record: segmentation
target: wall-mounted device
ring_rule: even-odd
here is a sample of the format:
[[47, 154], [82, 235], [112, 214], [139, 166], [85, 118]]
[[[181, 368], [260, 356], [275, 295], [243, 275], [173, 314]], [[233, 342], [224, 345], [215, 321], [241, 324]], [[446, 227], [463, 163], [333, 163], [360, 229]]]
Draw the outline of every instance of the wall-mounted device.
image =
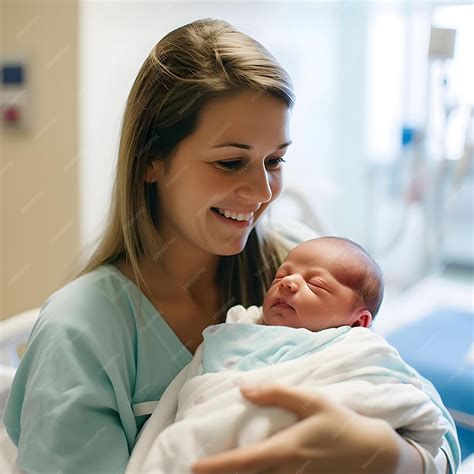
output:
[[431, 27], [428, 56], [430, 60], [437, 59], [445, 60], [453, 58], [454, 54], [456, 35], [456, 29], [442, 28]]
[[27, 69], [26, 62], [22, 59], [18, 59], [0, 58], [0, 128], [4, 129], [14, 129], [23, 130], [28, 129], [30, 113], [28, 99], [27, 74]]

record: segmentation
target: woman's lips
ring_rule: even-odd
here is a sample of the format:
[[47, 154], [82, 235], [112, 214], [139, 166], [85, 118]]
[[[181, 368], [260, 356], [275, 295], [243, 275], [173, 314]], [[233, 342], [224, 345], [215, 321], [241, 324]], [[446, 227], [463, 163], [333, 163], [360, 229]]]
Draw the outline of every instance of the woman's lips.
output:
[[211, 208], [211, 211], [223, 222], [230, 225], [241, 228], [250, 227], [254, 224], [255, 220], [255, 214], [251, 217], [249, 221], [240, 221], [229, 218], [227, 218], [219, 213], [215, 208]]

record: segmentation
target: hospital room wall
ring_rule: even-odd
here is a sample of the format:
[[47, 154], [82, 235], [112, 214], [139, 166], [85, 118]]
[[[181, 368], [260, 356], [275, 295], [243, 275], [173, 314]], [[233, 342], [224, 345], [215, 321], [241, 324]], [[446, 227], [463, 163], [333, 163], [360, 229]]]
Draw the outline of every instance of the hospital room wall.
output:
[[40, 306], [48, 295], [61, 286], [71, 261], [79, 248], [78, 150], [78, 2], [74, 0], [62, 1], [2, 1], [1, 30], [1, 57], [24, 58], [27, 65], [27, 84], [28, 104], [27, 111], [31, 118], [31, 127], [26, 130], [0, 130], [1, 141], [0, 172], [1, 236], [1, 297], [0, 320], [27, 309]]

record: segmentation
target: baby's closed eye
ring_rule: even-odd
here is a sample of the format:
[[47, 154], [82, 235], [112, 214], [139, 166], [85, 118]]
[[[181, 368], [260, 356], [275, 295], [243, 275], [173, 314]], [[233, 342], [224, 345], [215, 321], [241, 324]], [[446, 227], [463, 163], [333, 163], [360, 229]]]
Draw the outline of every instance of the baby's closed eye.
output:
[[320, 283], [322, 282], [318, 282], [310, 281], [311, 282], [307, 282], [310, 287], [319, 289], [325, 291], [325, 292], [330, 293], [330, 291], [325, 287], [326, 286]]

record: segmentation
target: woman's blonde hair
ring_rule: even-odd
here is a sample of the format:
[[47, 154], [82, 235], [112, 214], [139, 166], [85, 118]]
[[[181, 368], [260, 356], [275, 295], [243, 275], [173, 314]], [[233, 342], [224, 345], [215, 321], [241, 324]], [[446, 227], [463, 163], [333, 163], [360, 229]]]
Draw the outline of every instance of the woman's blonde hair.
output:
[[[156, 261], [161, 265], [170, 242], [164, 242], [157, 230], [159, 222], [156, 188], [161, 183], [146, 183], [145, 176], [148, 165], [155, 160], [163, 160], [166, 174], [170, 168], [170, 161], [178, 143], [194, 131], [203, 105], [212, 98], [248, 90], [255, 91], [255, 101], [263, 92], [282, 100], [288, 107], [293, 108], [294, 96], [290, 77], [266, 48], [254, 39], [236, 29], [227, 22], [213, 19], [201, 19], [173, 30], [158, 42], [144, 62], [131, 89], [124, 113], [112, 199], [105, 229], [94, 252], [73, 276], [73, 279], [93, 270], [100, 265], [124, 258], [131, 266], [140, 289], [148, 288], [139, 269], [139, 257]], [[223, 305], [260, 305], [278, 267], [288, 252], [271, 235], [264, 235], [258, 224], [251, 232], [244, 250], [236, 255], [220, 257], [216, 278]], [[223, 307], [216, 319], [223, 320], [227, 308]]]

